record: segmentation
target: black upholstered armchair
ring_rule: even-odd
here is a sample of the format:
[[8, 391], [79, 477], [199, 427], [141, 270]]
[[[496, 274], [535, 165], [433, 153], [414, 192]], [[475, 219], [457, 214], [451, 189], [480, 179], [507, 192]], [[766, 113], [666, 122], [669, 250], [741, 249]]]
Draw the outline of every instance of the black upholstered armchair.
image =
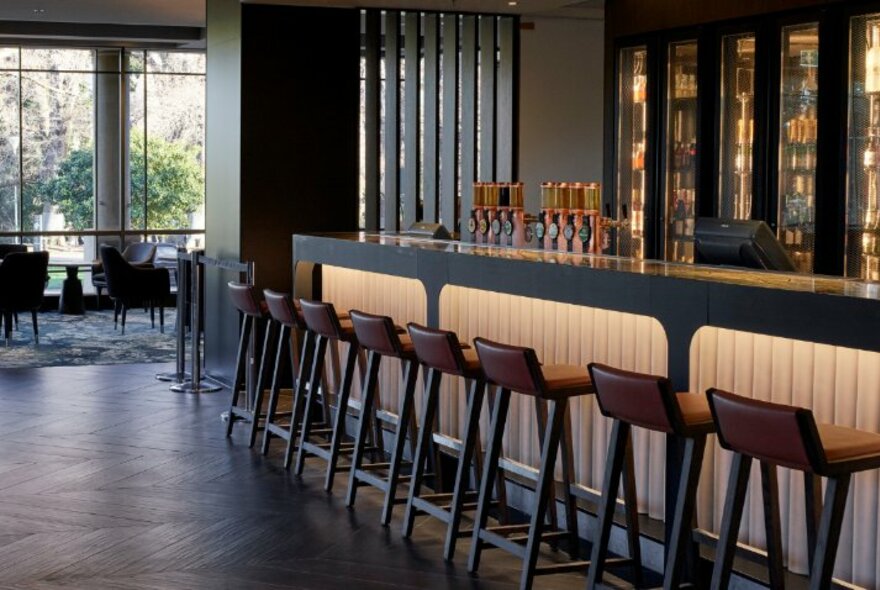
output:
[[[156, 244], [145, 242], [135, 242], [128, 245], [122, 252], [122, 256], [126, 261], [135, 266], [146, 267], [151, 266], [156, 250]], [[101, 297], [103, 290], [108, 287], [102, 260], [99, 259], [92, 264], [91, 273], [91, 281], [96, 290], [97, 294], [96, 305], [97, 309], [101, 309]]]
[[105, 245], [101, 247], [100, 254], [106, 278], [108, 293], [114, 303], [114, 328], [117, 324], [120, 311], [123, 335], [125, 328], [127, 309], [131, 307], [150, 306], [151, 322], [155, 328], [155, 306], [159, 305], [160, 315], [160, 331], [164, 332], [164, 301], [170, 294], [170, 282], [168, 269], [137, 266], [127, 261], [115, 247]]
[[0, 244], [0, 259], [2, 259], [9, 254], [14, 253], [21, 253], [28, 252], [28, 246], [24, 244]]
[[11, 337], [13, 315], [19, 312], [31, 311], [35, 341], [39, 338], [37, 314], [42, 304], [43, 296], [46, 285], [46, 280], [49, 257], [48, 252], [42, 251], [33, 253], [23, 252], [16, 252], [5, 255], [0, 266], [0, 311], [2, 315], [5, 341], [9, 344]]

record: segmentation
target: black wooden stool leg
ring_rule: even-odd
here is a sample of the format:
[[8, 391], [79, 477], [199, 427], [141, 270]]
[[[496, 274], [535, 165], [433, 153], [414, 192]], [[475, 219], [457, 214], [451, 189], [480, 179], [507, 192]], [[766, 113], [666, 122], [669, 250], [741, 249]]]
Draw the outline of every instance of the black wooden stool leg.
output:
[[444, 548], [444, 559], [450, 562], [453, 558], [459, 533], [465, 495], [468, 486], [468, 482], [471, 464], [476, 452], [477, 441], [479, 434], [479, 423], [485, 389], [485, 382], [475, 379], [472, 384], [469, 397], [465, 429], [463, 435], [463, 447], [458, 462], [452, 500], [450, 519], [448, 524]]
[[255, 443], [259, 425], [264, 395], [266, 372], [268, 369], [268, 359], [271, 355], [271, 345], [276, 327], [276, 322], [270, 320], [266, 322], [263, 346], [252, 410], [253, 412], [253, 418], [250, 429], [249, 438], [249, 448], [253, 447]]
[[[416, 427], [412, 425], [413, 411], [416, 384], [419, 364], [416, 360], [403, 361], [406, 365], [406, 374], [404, 390], [400, 402], [399, 419], [389, 467], [388, 480], [381, 520], [382, 526], [387, 526], [391, 519], [396, 497], [396, 493], [399, 480], [404, 448], [407, 443], [407, 432], [412, 428], [412, 438], [415, 439], [418, 435]], [[428, 426], [430, 433], [434, 431], [433, 420]], [[412, 454], [416, 453], [413, 448]]]
[[341, 388], [337, 396], [337, 408], [332, 431], [330, 451], [325, 481], [325, 489], [328, 493], [332, 491], [338, 463], [339, 452], [346, 430], [345, 425], [349, 400], [358, 356], [358, 344], [350, 343]]
[[[265, 456], [268, 452], [269, 444], [272, 435], [268, 426], [273, 423], [276, 415], [280, 386], [279, 382], [282, 370], [282, 365], [284, 361], [284, 354], [289, 346], [290, 330], [289, 326], [281, 325], [279, 332], [273, 369], [269, 400], [265, 420], [266, 427], [264, 430], [264, 435], [261, 447], [261, 454]], [[295, 375], [292, 386], [294, 393], [297, 387]]]
[[[546, 434], [548, 419], [548, 410], [546, 401], [536, 397], [534, 401], [537, 422], [538, 438], [539, 445], [542, 445]], [[556, 530], [558, 521], [557, 516], [557, 510], [555, 494], [555, 488], [551, 487], [548, 493], [552, 495], [546, 511], [547, 525], [549, 530]], [[558, 546], [558, 540], [554, 538], [548, 542], [555, 551]]]
[[[573, 439], [570, 415], [571, 413], [570, 406], [566, 404], [563, 420], [563, 429], [560, 439], [560, 450], [562, 462], [562, 476], [565, 510], [566, 526], [568, 530], [568, 553], [572, 560], [579, 560], [580, 550], [580, 542], [577, 523], [577, 508], [576, 499], [571, 490], [575, 477], [574, 456], [572, 446]], [[556, 502], [554, 486], [551, 486], [550, 501]]]
[[705, 446], [705, 436], [685, 439], [683, 463], [680, 476], [672, 526], [671, 545], [665, 567], [664, 590], [670, 590], [679, 588], [681, 574], [687, 549], [692, 537], [692, 527], [696, 501], [696, 496], [702, 464]]
[[627, 441], [624, 466], [622, 474], [624, 499], [625, 519], [629, 555], [632, 562], [632, 569], [634, 577], [634, 584], [636, 588], [643, 586], [644, 580], [641, 557], [640, 534], [640, 529], [638, 517], [638, 500], [636, 484], [633, 443], [631, 435]]
[[810, 590], [826, 590], [830, 588], [848, 492], [851, 480], [851, 474], [846, 474], [828, 479], [826, 487], [824, 503], [815, 553], [810, 578]]
[[711, 583], [711, 590], [726, 590], [729, 585], [737, 542], [737, 538], [742, 516], [743, 507], [748, 486], [749, 472], [752, 459], [739, 453], [734, 453], [726, 495], [720, 535], [717, 548]]
[[226, 437], [231, 436], [232, 431], [235, 420], [235, 416], [233, 412], [233, 408], [237, 407], [241, 388], [244, 384], [245, 376], [245, 366], [247, 351], [247, 345], [251, 324], [247, 315], [243, 315], [240, 337], [236, 359], [236, 365], [232, 388], [232, 396], [226, 429]]
[[813, 562], [822, 510], [822, 500], [821, 477], [809, 472], [803, 472], [805, 492], [805, 510], [808, 550], [808, 563], [811, 572], [813, 567]]
[[509, 408], [511, 394], [509, 390], [501, 388], [496, 394], [491, 416], [487, 447], [487, 452], [484, 458], [484, 467], [478, 499], [477, 511], [475, 517], [472, 541], [467, 569], [471, 573], [476, 573], [479, 566], [483, 545], [480, 533], [486, 527], [492, 500], [492, 490], [498, 469], [503, 437]]
[[[295, 474], [300, 475], [303, 471], [306, 453], [304, 442], [308, 442], [313, 416], [313, 409], [318, 390], [322, 380], [325, 358], [329, 339], [320, 335], [316, 335], [315, 353], [312, 362], [312, 366], [309, 372], [310, 376], [309, 387], [301, 410], [300, 431], [300, 442], [298, 446], [295, 468]], [[290, 432], [285, 459], [285, 467], [289, 466], [296, 438], [296, 421], [292, 419]]]
[[432, 426], [438, 403], [440, 382], [442, 378], [442, 373], [435, 369], [428, 369], [423, 399], [422, 414], [418, 430], [416, 450], [413, 458], [412, 477], [403, 521], [402, 536], [407, 538], [411, 535], [414, 525], [416, 510], [413, 504], [415, 498], [419, 497], [425, 469], [425, 465], [431, 445], [432, 431]]
[[[302, 408], [307, 392], [307, 387], [311, 379], [311, 371], [314, 359], [317, 354], [318, 343], [319, 337], [309, 330], [305, 332], [298, 373], [294, 376], [290, 421], [288, 429], [288, 444], [285, 449], [284, 465], [286, 469], [290, 464], [294, 445], [289, 443], [296, 440], [296, 435], [301, 425], [302, 417]], [[264, 440], [264, 454], [268, 453], [269, 440]], [[293, 359], [290, 364], [293, 365]]]
[[608, 550], [611, 529], [613, 522], [621, 476], [626, 460], [626, 450], [629, 443], [630, 425], [614, 419], [609, 444], [609, 450], [606, 462], [600, 506], [597, 516], [598, 524], [596, 536], [593, 541], [587, 584], [588, 590], [593, 590], [601, 581]]
[[564, 400], [550, 402], [545, 435], [541, 443], [542, 448], [541, 452], [540, 467], [535, 493], [535, 503], [531, 519], [524, 556], [524, 561], [520, 583], [520, 590], [530, 589], [534, 578], [544, 525], [544, 521], [550, 504], [555, 503], [554, 482], [554, 473], [556, 460], [564, 427], [564, 418], [568, 402]]
[[370, 350], [368, 354], [366, 379], [363, 384], [361, 402], [361, 409], [351, 462], [349, 482], [346, 504], [350, 507], [354, 505], [358, 487], [357, 470], [361, 468], [364, 453], [367, 434], [375, 415], [371, 410], [373, 406], [377, 387], [378, 375], [382, 356]]
[[760, 464], [764, 518], [768, 557], [768, 566], [770, 587], [774, 589], [783, 590], [785, 586], [783, 559], [778, 483], [776, 466], [762, 461]]

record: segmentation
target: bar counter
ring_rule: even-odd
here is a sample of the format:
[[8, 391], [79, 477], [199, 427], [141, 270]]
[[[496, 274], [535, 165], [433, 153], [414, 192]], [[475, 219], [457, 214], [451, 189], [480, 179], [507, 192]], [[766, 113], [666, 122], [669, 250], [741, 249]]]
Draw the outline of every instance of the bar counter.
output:
[[[320, 296], [343, 309], [356, 308], [392, 316], [400, 324], [413, 321], [456, 331], [463, 342], [478, 336], [534, 347], [544, 362], [584, 363], [596, 361], [631, 370], [667, 375], [678, 389], [702, 392], [714, 386], [752, 397], [813, 408], [819, 421], [880, 431], [880, 285], [855, 280], [636, 260], [616, 257], [494, 247], [385, 234], [294, 235], [295, 294], [305, 297]], [[855, 477], [834, 577], [866, 587], [880, 587], [880, 576], [876, 570], [880, 549], [876, 533], [880, 519], [877, 475], [869, 473]], [[577, 481], [585, 488], [600, 489], [609, 428], [590, 399], [572, 406]], [[634, 440], [640, 512], [663, 519], [667, 465], [665, 440], [661, 435], [638, 432]], [[789, 569], [803, 574], [807, 568], [801, 475], [782, 468], [779, 479], [783, 513], [783, 540]], [[699, 528], [718, 532], [730, 458], [711, 441], [706, 453], [698, 502]], [[512, 430], [505, 441], [505, 454], [514, 460], [535, 465], [536, 435], [530, 407], [512, 406]], [[764, 547], [760, 489], [751, 491], [739, 540], [753, 546]], [[451, 402], [441, 412], [441, 430], [456, 435], [464, 409]], [[383, 369], [383, 407], [396, 408], [395, 367]]]

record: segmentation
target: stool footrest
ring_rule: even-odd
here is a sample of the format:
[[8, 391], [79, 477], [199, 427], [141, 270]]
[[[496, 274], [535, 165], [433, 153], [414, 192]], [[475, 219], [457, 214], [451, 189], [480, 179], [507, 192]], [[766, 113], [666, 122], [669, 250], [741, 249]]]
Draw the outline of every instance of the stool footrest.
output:
[[283, 425], [275, 423], [266, 423], [265, 429], [273, 435], [288, 441], [290, 438], [289, 426], [286, 427]]
[[[589, 568], [590, 564], [590, 561], [573, 561], [571, 562], [555, 563], [538, 565], [535, 569], [535, 575], [548, 575], [572, 572], [582, 571]], [[611, 560], [606, 560], [606, 567]]]

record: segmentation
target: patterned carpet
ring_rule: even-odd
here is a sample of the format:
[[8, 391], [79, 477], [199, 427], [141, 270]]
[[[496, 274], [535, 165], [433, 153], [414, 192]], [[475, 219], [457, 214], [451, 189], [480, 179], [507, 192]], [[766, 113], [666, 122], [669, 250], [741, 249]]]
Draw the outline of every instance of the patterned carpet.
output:
[[175, 309], [165, 308], [165, 334], [160, 334], [159, 327], [158, 309], [156, 315], [156, 329], [151, 329], [149, 314], [137, 309], [129, 311], [127, 319], [125, 336], [113, 328], [113, 311], [88, 311], [85, 316], [63, 315], [53, 311], [40, 313], [38, 318], [40, 333], [39, 344], [34, 343], [30, 314], [20, 314], [20, 325], [18, 330], [13, 332], [12, 342], [8, 347], [4, 345], [0, 331], [0, 368], [12, 368], [169, 362], [175, 360]]

